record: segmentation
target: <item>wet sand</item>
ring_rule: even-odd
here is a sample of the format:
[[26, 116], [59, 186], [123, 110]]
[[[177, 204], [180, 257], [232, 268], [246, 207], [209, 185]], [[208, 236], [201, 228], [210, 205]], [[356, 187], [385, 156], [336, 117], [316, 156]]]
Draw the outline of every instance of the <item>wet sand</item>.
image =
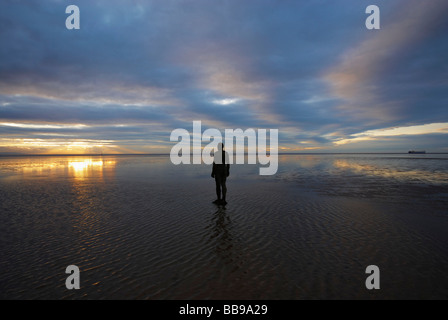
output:
[[[336, 160], [364, 166], [370, 159], [310, 158], [293, 156], [281, 158], [279, 174], [272, 177], [261, 177], [255, 174], [259, 168], [232, 166], [228, 185], [228, 204], [225, 208], [214, 205], [214, 184], [207, 166], [173, 166], [167, 157], [56, 157], [0, 158], [0, 299], [317, 299], [448, 299], [448, 242], [447, 187], [443, 170], [435, 168], [433, 180], [413, 184], [389, 173], [385, 176], [377, 173], [392, 168], [376, 160], [377, 168], [365, 167], [377, 174], [372, 175], [355, 166], [338, 166]], [[68, 291], [65, 287], [65, 267], [72, 264], [79, 266], [81, 273], [81, 289]], [[381, 271], [381, 290], [370, 291], [365, 288], [366, 266], [378, 265]], [[328, 175], [321, 174], [330, 162]]]

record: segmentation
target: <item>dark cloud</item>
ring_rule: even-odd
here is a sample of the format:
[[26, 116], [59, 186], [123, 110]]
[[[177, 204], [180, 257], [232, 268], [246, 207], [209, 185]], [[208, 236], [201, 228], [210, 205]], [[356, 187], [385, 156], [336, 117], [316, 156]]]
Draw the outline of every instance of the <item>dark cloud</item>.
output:
[[67, 123], [84, 123], [88, 124], [97, 123], [115, 123], [119, 124], [134, 123], [138, 122], [143, 123], [156, 123], [170, 121], [172, 117], [161, 109], [149, 106], [142, 106], [128, 105], [124, 107], [121, 105], [109, 105], [111, 104], [99, 105], [67, 104], [63, 105], [51, 101], [46, 103], [32, 104], [12, 104], [4, 106], [0, 109], [0, 120], [16, 122], [44, 122]]

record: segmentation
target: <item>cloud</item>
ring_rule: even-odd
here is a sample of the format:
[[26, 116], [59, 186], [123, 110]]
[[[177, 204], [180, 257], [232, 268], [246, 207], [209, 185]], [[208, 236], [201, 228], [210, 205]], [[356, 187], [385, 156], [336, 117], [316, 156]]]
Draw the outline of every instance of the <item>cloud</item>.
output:
[[157, 123], [172, 120], [168, 112], [157, 107], [132, 105], [106, 104], [68, 103], [64, 101], [49, 99], [30, 99], [19, 99], [15, 102], [4, 106], [0, 109], [0, 119], [15, 122], [22, 122], [26, 121], [37, 122], [74, 123], [80, 124], [83, 123], [136, 123], [134, 122]]
[[400, 127], [388, 128], [372, 130], [350, 135], [348, 138], [340, 139], [334, 141], [334, 145], [343, 145], [358, 142], [378, 140], [397, 136], [412, 136], [434, 134], [448, 134], [448, 123], [434, 123], [416, 126]]
[[[122, 150], [164, 150], [170, 147], [169, 134], [175, 128], [190, 128], [193, 120], [201, 120], [204, 128], [277, 128], [280, 132], [280, 145], [289, 150], [335, 149], [334, 141], [351, 140], [374, 136], [375, 143], [391, 143], [390, 137], [371, 135], [376, 129], [395, 127], [407, 127], [448, 121], [446, 106], [448, 102], [446, 55], [448, 44], [445, 40], [448, 23], [443, 14], [448, 8], [446, 1], [376, 1], [381, 9], [382, 30], [370, 31], [364, 28], [366, 2], [358, 1], [241, 1], [233, 0], [216, 3], [206, 0], [184, 1], [120, 1], [116, 0], [76, 1], [81, 11], [81, 30], [70, 31], [65, 28], [65, 1], [27, 2], [5, 0], [0, 3], [0, 120], [0, 132], [5, 139], [38, 139], [71, 143], [76, 135], [87, 145], [95, 145], [94, 140], [108, 141]], [[360, 143], [349, 143], [338, 148], [356, 146], [361, 150]]]
[[[437, 0], [426, 3], [419, 1], [411, 1], [401, 2], [399, 7], [393, 16], [389, 16], [389, 20], [383, 21], [383, 26], [381, 30], [373, 31], [358, 45], [343, 52], [340, 56], [340, 62], [329, 70], [325, 77], [335, 95], [341, 99], [341, 103], [338, 107], [339, 113], [355, 121], [362, 121], [370, 126], [377, 126], [396, 123], [422, 123], [436, 120], [440, 115], [447, 119], [447, 114], [436, 99], [429, 101], [425, 98], [426, 93], [435, 94], [446, 103], [446, 96], [440, 92], [446, 88], [446, 71], [439, 69], [446, 62], [441, 46], [447, 48], [444, 32], [447, 28], [445, 13], [448, 9], [448, 2], [441, 0]], [[430, 102], [433, 113], [428, 112], [425, 105]], [[439, 50], [433, 51], [437, 46]]]

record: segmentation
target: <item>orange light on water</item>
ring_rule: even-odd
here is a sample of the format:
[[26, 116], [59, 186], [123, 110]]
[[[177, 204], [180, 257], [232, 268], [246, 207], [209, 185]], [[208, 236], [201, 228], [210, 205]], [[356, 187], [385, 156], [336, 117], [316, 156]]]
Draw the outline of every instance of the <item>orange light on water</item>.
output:
[[104, 164], [102, 160], [96, 161], [89, 159], [85, 159], [87, 160], [79, 161], [73, 161], [69, 162], [69, 167], [75, 171], [83, 171], [92, 167], [102, 167]]

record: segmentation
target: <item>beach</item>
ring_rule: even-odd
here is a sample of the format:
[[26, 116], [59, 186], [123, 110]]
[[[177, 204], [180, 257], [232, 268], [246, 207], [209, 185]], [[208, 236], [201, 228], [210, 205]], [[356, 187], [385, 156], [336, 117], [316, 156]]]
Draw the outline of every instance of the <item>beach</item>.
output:
[[[448, 299], [448, 211], [448, 155], [368, 154], [310, 154], [305, 155], [279, 155], [279, 171], [273, 176], [258, 176], [258, 165], [231, 165], [228, 181], [228, 204], [224, 207], [211, 203], [216, 198], [214, 180], [210, 177], [211, 165], [173, 165], [167, 155], [45, 156], [0, 157], [0, 299], [334, 299]], [[78, 266], [81, 273], [81, 290], [67, 290], [65, 269], [69, 264]], [[377, 265], [381, 272], [381, 290], [366, 290], [366, 267]]]

